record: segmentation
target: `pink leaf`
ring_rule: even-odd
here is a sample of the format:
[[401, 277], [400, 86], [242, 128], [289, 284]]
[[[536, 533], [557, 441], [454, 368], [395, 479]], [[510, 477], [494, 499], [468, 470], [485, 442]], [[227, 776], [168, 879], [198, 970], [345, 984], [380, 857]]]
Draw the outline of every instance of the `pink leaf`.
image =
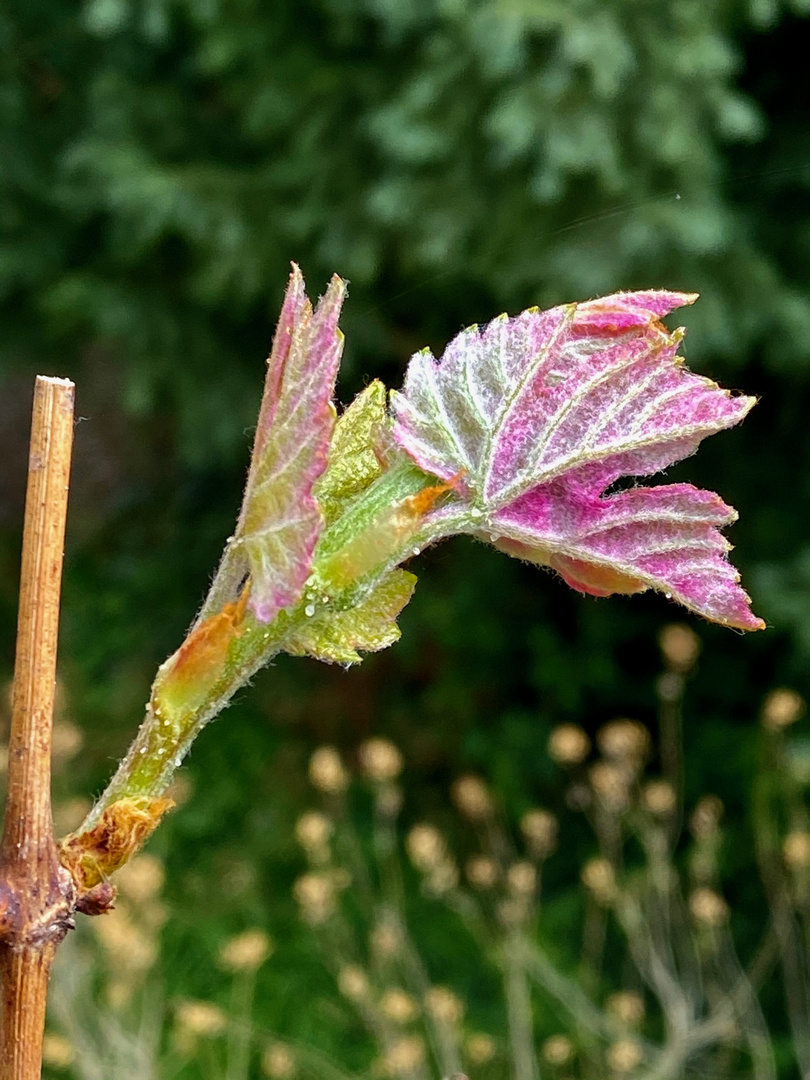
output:
[[452, 483], [471, 512], [466, 529], [486, 536], [511, 553], [553, 566], [574, 588], [597, 595], [657, 588], [710, 619], [751, 630], [764, 625], [749, 611], [748, 599], [725, 555], [730, 546], [716, 529], [736, 518], [717, 496], [683, 484], [604, 495], [620, 476], [648, 476], [694, 452], [703, 437], [739, 422], [754, 404], [754, 398], [735, 396], [687, 370], [676, 353], [684, 332], [669, 333], [658, 319], [674, 308], [695, 301], [695, 295], [650, 291], [622, 294], [542, 312], [535, 309], [461, 332], [449, 345], [440, 364], [427, 352], [412, 357], [402, 392], [394, 396], [395, 437], [421, 468]]
[[261, 622], [270, 622], [280, 610], [298, 601], [310, 572], [315, 545], [323, 526], [322, 514], [311, 489], [324, 470], [335, 418], [332, 397], [344, 340], [337, 323], [346, 291], [344, 282], [335, 275], [313, 313], [299, 268], [294, 264], [270, 354], [248, 479], [236, 532], [226, 551], [200, 619], [231, 601], [246, 575], [250, 573], [250, 608]]

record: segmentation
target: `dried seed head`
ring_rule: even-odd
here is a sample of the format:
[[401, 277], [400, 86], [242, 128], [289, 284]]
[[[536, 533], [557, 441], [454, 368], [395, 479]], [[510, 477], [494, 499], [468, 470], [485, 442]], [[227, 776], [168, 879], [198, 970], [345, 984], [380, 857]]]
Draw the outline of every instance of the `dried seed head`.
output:
[[531, 863], [523, 861], [511, 865], [507, 872], [507, 883], [511, 892], [520, 897], [529, 897], [534, 895], [537, 885], [537, 871]]
[[44, 1035], [42, 1047], [42, 1063], [54, 1069], [64, 1070], [69, 1069], [75, 1058], [75, 1050], [70, 1040], [60, 1034], [48, 1032]]
[[390, 922], [382, 922], [373, 929], [370, 935], [370, 944], [373, 952], [378, 956], [384, 958], [390, 958], [397, 955], [402, 947], [402, 935], [398, 927]]
[[696, 805], [689, 820], [690, 830], [694, 838], [700, 842], [714, 838], [717, 834], [724, 810], [722, 802], [717, 796], [709, 795], [702, 797]]
[[718, 928], [724, 925], [728, 921], [729, 911], [727, 903], [719, 894], [709, 887], [701, 887], [694, 890], [689, 898], [689, 907], [692, 917], [697, 924], [709, 928]]
[[339, 754], [333, 747], [325, 746], [317, 749], [311, 757], [309, 767], [309, 778], [314, 787], [326, 794], [340, 794], [348, 787], [349, 777], [344, 767]]
[[810, 868], [810, 834], [803, 831], [794, 831], [787, 835], [783, 843], [783, 855], [786, 863], [790, 869], [795, 870]]
[[414, 866], [419, 870], [426, 873], [437, 868], [446, 858], [446, 848], [444, 839], [436, 828], [428, 824], [418, 824], [412, 828], [407, 838], [406, 844], [409, 856]]
[[306, 813], [299, 818], [296, 824], [295, 831], [296, 839], [308, 854], [323, 852], [327, 847], [333, 831], [333, 825], [331, 821], [325, 814], [315, 811]]
[[541, 809], [534, 809], [525, 813], [521, 819], [520, 826], [528, 848], [531, 854], [536, 858], [544, 858], [553, 853], [557, 846], [558, 826], [557, 818], [551, 812]]
[[472, 821], [482, 821], [491, 815], [493, 808], [492, 798], [486, 784], [478, 777], [471, 775], [465, 775], [454, 782], [451, 789], [451, 796], [459, 812]]
[[164, 865], [160, 859], [150, 853], [141, 853], [131, 860], [120, 869], [114, 879], [120, 894], [138, 904], [147, 903], [159, 895], [163, 887], [165, 876]]
[[614, 871], [612, 865], [605, 858], [594, 858], [587, 861], [582, 868], [581, 879], [583, 884], [600, 904], [608, 905], [614, 902], [617, 894], [617, 889]]
[[220, 967], [227, 971], [234, 972], [248, 972], [258, 970], [272, 952], [272, 944], [268, 935], [262, 930], [258, 928], [249, 929], [227, 941], [220, 949], [218, 955], [218, 962]]
[[571, 767], [580, 764], [588, 756], [591, 746], [590, 739], [583, 729], [576, 725], [567, 723], [555, 727], [550, 734], [548, 745], [548, 752], [551, 759], [561, 766]]
[[383, 738], [374, 738], [366, 741], [359, 747], [358, 755], [362, 771], [367, 778], [376, 783], [385, 783], [396, 779], [402, 771], [403, 761], [401, 753], [393, 743]]
[[431, 987], [426, 995], [425, 1000], [425, 1010], [440, 1023], [453, 1026], [461, 1023], [464, 1015], [464, 1004], [449, 988], [442, 986]]
[[370, 990], [369, 982], [366, 973], [360, 968], [356, 966], [347, 966], [340, 969], [337, 980], [340, 993], [350, 1000], [361, 1001], [368, 998]]
[[196, 1036], [214, 1038], [224, 1032], [227, 1027], [227, 1018], [225, 1013], [217, 1006], [209, 1002], [193, 1000], [181, 1000], [175, 1005], [174, 1016], [177, 1026], [192, 1035]]
[[293, 1080], [297, 1072], [297, 1068], [294, 1056], [290, 1048], [281, 1042], [273, 1042], [268, 1045], [263, 1053], [261, 1063], [264, 1074], [272, 1080]]
[[494, 887], [498, 879], [498, 867], [494, 860], [485, 856], [473, 856], [466, 862], [465, 873], [470, 884], [477, 889], [487, 890]]
[[604, 808], [613, 813], [620, 813], [628, 809], [630, 802], [630, 788], [632, 777], [628, 770], [610, 762], [604, 761], [599, 761], [590, 768], [589, 773], [590, 782], [594, 792]]
[[615, 1042], [607, 1051], [607, 1060], [611, 1069], [620, 1074], [628, 1074], [637, 1068], [643, 1060], [643, 1052], [639, 1043], [629, 1038]]
[[645, 759], [649, 750], [650, 738], [648, 730], [638, 721], [623, 718], [609, 722], [601, 728], [597, 735], [597, 743], [603, 755], [611, 761], [638, 765]]
[[383, 995], [380, 1001], [380, 1009], [385, 1017], [395, 1023], [403, 1025], [408, 1024], [417, 1017], [419, 1010], [416, 1000], [403, 990], [399, 988], [389, 988]]
[[621, 1023], [629, 1027], [638, 1027], [644, 1019], [645, 1011], [644, 1001], [640, 994], [632, 991], [620, 991], [610, 995], [606, 1002], [607, 1011]]
[[482, 1033], [471, 1033], [465, 1041], [466, 1056], [471, 1066], [482, 1066], [487, 1064], [494, 1058], [496, 1051], [495, 1041], [489, 1035]]
[[305, 921], [313, 925], [321, 924], [332, 915], [335, 909], [334, 883], [328, 874], [309, 873], [303, 875], [296, 880], [293, 887], [294, 896], [301, 910], [301, 914]]
[[686, 673], [691, 670], [698, 658], [701, 648], [701, 642], [698, 636], [688, 625], [680, 623], [675, 623], [664, 626], [659, 635], [659, 645], [666, 665], [671, 669], [679, 673]]
[[415, 1035], [408, 1035], [394, 1042], [384, 1056], [384, 1063], [389, 1073], [396, 1077], [406, 1077], [421, 1065], [425, 1057], [425, 1048], [422, 1039]]
[[787, 688], [779, 688], [770, 692], [766, 697], [762, 707], [761, 720], [764, 727], [769, 730], [775, 732], [782, 731], [799, 720], [805, 711], [806, 705], [804, 699], [794, 690]]
[[574, 1045], [567, 1036], [561, 1034], [552, 1036], [544, 1041], [541, 1050], [542, 1056], [547, 1063], [556, 1067], [567, 1065], [574, 1059]]
[[642, 789], [641, 798], [642, 804], [647, 811], [657, 817], [669, 817], [674, 813], [677, 807], [677, 796], [673, 787], [667, 780], [657, 779], [646, 783]]

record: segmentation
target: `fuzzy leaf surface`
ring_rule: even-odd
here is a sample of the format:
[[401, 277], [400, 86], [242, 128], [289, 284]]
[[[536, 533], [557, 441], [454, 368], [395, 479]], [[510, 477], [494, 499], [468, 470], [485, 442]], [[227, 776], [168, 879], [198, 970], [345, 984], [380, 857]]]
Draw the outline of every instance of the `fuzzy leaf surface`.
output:
[[659, 319], [671, 310], [694, 301], [695, 295], [647, 290], [542, 311], [531, 309], [514, 318], [500, 317], [484, 328], [466, 329], [451, 342], [439, 363], [426, 351], [411, 358], [402, 392], [393, 396], [394, 436], [421, 468], [451, 483], [476, 520], [465, 527], [513, 554], [553, 567], [575, 588], [596, 595], [656, 588], [710, 619], [745, 629], [761, 628], [726, 556], [729, 546], [717, 529], [735, 520], [736, 514], [716, 496], [682, 484], [605, 494], [620, 477], [651, 475], [692, 453], [704, 437], [740, 422], [755, 402], [753, 398], [734, 395], [686, 369], [677, 353], [683, 331], [668, 332]]

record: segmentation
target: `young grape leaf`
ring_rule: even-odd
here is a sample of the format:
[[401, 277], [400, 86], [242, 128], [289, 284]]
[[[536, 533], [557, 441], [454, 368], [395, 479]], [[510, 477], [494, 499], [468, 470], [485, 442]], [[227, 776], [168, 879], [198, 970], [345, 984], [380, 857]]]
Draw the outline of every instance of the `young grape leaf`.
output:
[[761, 628], [726, 556], [729, 546], [717, 529], [735, 520], [735, 512], [714, 495], [683, 484], [605, 494], [620, 477], [650, 475], [691, 454], [705, 436], [738, 423], [755, 403], [753, 397], [735, 396], [687, 370], [676, 353], [684, 331], [668, 332], [659, 319], [676, 307], [695, 302], [695, 295], [648, 290], [540, 311], [534, 308], [514, 318], [500, 317], [483, 329], [466, 329], [451, 342], [439, 363], [426, 351], [411, 358], [402, 392], [392, 396], [395, 439], [422, 469], [451, 483], [470, 512], [461, 529], [486, 538], [513, 554], [553, 567], [576, 589], [597, 595], [656, 588], [709, 619], [748, 630]]

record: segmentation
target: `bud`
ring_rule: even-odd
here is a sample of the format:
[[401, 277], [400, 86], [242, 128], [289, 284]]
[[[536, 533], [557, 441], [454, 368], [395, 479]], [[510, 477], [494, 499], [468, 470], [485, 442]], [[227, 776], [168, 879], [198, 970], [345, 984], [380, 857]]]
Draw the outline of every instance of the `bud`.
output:
[[630, 1073], [640, 1065], [643, 1059], [643, 1053], [640, 1045], [634, 1040], [627, 1039], [618, 1041], [609, 1048], [607, 1054], [607, 1060], [610, 1068], [617, 1073], [624, 1074]]
[[640, 994], [632, 991], [620, 991], [611, 995], [606, 1002], [607, 1011], [617, 1019], [622, 1024], [633, 1028], [638, 1027], [644, 1019], [645, 1011], [644, 1001]]
[[338, 753], [333, 747], [321, 747], [314, 752], [310, 760], [309, 771], [309, 778], [314, 787], [326, 794], [334, 795], [342, 793], [348, 785], [349, 779]]
[[688, 625], [681, 623], [673, 623], [663, 627], [659, 635], [659, 645], [666, 665], [675, 672], [686, 673], [692, 669], [700, 653], [701, 645], [699, 637]]
[[657, 779], [646, 783], [642, 789], [641, 798], [642, 804], [647, 811], [657, 817], [669, 817], [674, 813], [677, 807], [677, 796], [675, 790], [667, 780]]
[[783, 855], [786, 863], [791, 870], [807, 869], [810, 865], [810, 834], [803, 831], [794, 831], [787, 835], [783, 843]]
[[484, 856], [474, 856], [468, 860], [464, 871], [470, 884], [477, 889], [487, 890], [493, 888], [497, 882], [499, 874], [497, 865], [491, 858]]
[[425, 998], [425, 1010], [436, 1020], [441, 1023], [452, 1026], [460, 1024], [464, 1015], [464, 1004], [449, 988], [442, 986], [435, 986], [428, 991]]
[[416, 1001], [401, 988], [391, 988], [384, 993], [380, 1002], [380, 1010], [386, 1018], [397, 1024], [404, 1025], [410, 1023], [418, 1014], [419, 1010]]
[[569, 1064], [574, 1058], [574, 1045], [568, 1037], [562, 1034], [552, 1036], [543, 1042], [541, 1050], [542, 1056], [547, 1063], [555, 1067], [560, 1067]]
[[262, 930], [254, 927], [232, 938], [223, 945], [219, 952], [218, 957], [219, 966], [232, 973], [257, 971], [273, 951], [269, 936]]
[[451, 789], [451, 796], [458, 810], [471, 821], [482, 821], [491, 815], [493, 808], [492, 799], [485, 783], [478, 777], [471, 775], [467, 775], [456, 780]]
[[614, 902], [617, 894], [617, 890], [614, 871], [612, 866], [605, 858], [594, 858], [587, 861], [584, 865], [581, 872], [581, 879], [584, 886], [591, 892], [598, 903], [607, 906]]
[[610, 722], [602, 727], [597, 736], [597, 743], [605, 757], [615, 762], [640, 763], [646, 758], [650, 743], [649, 733], [644, 725], [636, 721], [628, 719], [618, 719]]
[[520, 827], [530, 852], [535, 858], [545, 858], [555, 850], [557, 845], [558, 827], [557, 819], [551, 812], [541, 809], [536, 809], [525, 812], [520, 823]]
[[700, 887], [693, 891], [689, 898], [689, 907], [691, 915], [696, 923], [707, 928], [714, 929], [721, 927], [727, 922], [729, 913], [728, 905], [724, 899], [712, 889], [707, 887]]
[[361, 768], [365, 776], [375, 783], [384, 783], [392, 781], [400, 775], [403, 765], [402, 755], [396, 746], [388, 740], [381, 738], [374, 738], [366, 741], [359, 747], [358, 754]]
[[762, 707], [761, 719], [764, 727], [773, 732], [782, 731], [799, 720], [803, 714], [806, 707], [804, 699], [794, 690], [787, 688], [779, 688], [770, 692], [766, 697]]
[[570, 767], [580, 764], [589, 754], [591, 747], [590, 739], [582, 728], [573, 724], [563, 724], [554, 728], [550, 735], [548, 745], [548, 752], [551, 759], [561, 766]]

